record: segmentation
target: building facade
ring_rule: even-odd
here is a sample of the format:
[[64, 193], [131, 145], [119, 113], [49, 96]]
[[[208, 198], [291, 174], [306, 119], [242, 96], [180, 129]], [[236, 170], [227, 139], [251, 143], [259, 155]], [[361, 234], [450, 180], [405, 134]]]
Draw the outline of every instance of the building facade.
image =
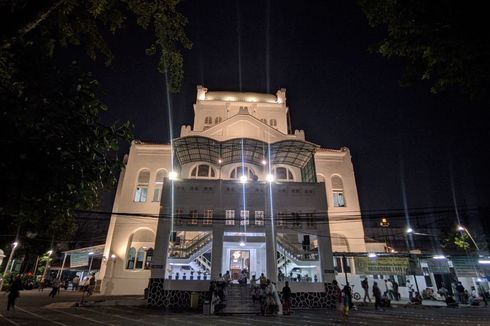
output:
[[118, 185], [100, 273], [102, 281], [101, 291], [106, 294], [141, 294], [150, 286], [150, 297], [156, 293], [152, 289], [166, 284], [166, 290], [207, 290], [207, 280], [229, 271], [235, 281], [243, 272], [258, 278], [262, 273], [274, 281], [289, 279], [293, 281], [310, 283], [313, 289], [334, 278], [335, 271], [342, 262], [333, 259], [332, 252], [367, 252], [350, 149], [326, 149], [307, 141], [303, 130], [290, 130], [285, 88], [274, 94], [210, 91], [198, 85], [192, 126], [182, 126], [179, 138], [173, 139], [172, 144], [151, 144], [134, 141], [125, 160], [125, 167], [121, 173]]

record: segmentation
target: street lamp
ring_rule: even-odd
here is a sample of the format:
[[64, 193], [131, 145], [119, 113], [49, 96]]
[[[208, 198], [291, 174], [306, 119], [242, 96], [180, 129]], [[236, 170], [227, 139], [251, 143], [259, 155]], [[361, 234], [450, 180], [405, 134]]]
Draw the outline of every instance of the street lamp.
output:
[[474, 239], [471, 235], [467, 228], [461, 225], [458, 225], [457, 228], [458, 231], [462, 232], [464, 231], [469, 237], [473, 243], [475, 247], [477, 250], [478, 251], [480, 250], [477, 244]]
[[408, 238], [408, 235], [416, 234], [413, 229], [409, 226], [408, 226], [405, 232], [406, 232], [406, 242], [408, 251], [409, 259], [409, 267], [412, 272], [413, 272], [413, 276], [415, 281], [416, 288], [418, 293], [420, 294], [420, 292], [417, 279], [416, 271], [412, 269], [412, 263], [411, 265], [412, 258], [415, 263], [417, 263], [416, 256], [412, 257], [412, 255], [410, 247], [410, 242]]
[[45, 279], [46, 275], [47, 272], [50, 267], [50, 262], [51, 258], [50, 257], [53, 252], [53, 250], [50, 250], [47, 252], [48, 256], [45, 268], [43, 272], [42, 279]]
[[90, 274], [93, 260], [93, 256], [94, 252], [89, 252], [88, 255], [90, 257], [90, 261], [88, 271], [89, 276]]
[[17, 242], [13, 242], [12, 245], [12, 249], [9, 258], [5, 267], [5, 269], [3, 273], [2, 278], [3, 280], [3, 277], [8, 270], [9, 272], [9, 265], [11, 270], [12, 267], [11, 264], [15, 250], [19, 243]]

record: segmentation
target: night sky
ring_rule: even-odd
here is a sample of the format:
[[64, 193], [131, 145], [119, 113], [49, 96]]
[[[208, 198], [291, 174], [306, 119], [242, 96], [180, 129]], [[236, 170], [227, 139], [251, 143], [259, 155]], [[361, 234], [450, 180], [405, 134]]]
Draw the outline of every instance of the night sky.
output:
[[[434, 95], [429, 93], [429, 85], [422, 83], [410, 88], [399, 87], [399, 80], [404, 70], [402, 60], [389, 60], [368, 51], [369, 46], [382, 38], [384, 31], [370, 28], [362, 11], [354, 1], [238, 1], [185, 1], [179, 8], [189, 20], [187, 34], [194, 44], [192, 50], [185, 52], [185, 79], [180, 93], [171, 95], [174, 137], [178, 136], [181, 124], [192, 124], [196, 85], [200, 84], [211, 90], [249, 91], [274, 93], [281, 87], [287, 88], [287, 103], [290, 109], [293, 129], [304, 129], [308, 140], [328, 148], [349, 147], [352, 154], [361, 205], [365, 211], [403, 208], [402, 179], [406, 185], [407, 206], [412, 208], [452, 206], [451, 175], [454, 181], [457, 203], [468, 207], [487, 206], [489, 193], [488, 124], [483, 107], [471, 102], [456, 92]], [[140, 30], [130, 23], [126, 31], [119, 32], [111, 43], [115, 56], [114, 64], [107, 69], [102, 63], [90, 67], [101, 82], [104, 100], [111, 108], [105, 120], [130, 120], [135, 124], [135, 138], [149, 142], [168, 143], [170, 138], [164, 78], [156, 69], [157, 58], [145, 56], [144, 50], [151, 40], [151, 34]]]

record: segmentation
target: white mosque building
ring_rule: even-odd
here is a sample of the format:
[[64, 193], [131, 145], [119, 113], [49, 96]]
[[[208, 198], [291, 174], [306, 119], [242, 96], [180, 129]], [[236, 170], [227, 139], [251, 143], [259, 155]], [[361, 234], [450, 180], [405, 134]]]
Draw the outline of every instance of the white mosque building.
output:
[[333, 258], [332, 252], [367, 252], [351, 154], [348, 148], [327, 149], [306, 140], [304, 130], [290, 130], [289, 116], [285, 89], [279, 89], [275, 95], [245, 92], [211, 91], [198, 85], [192, 126], [182, 125], [179, 138], [173, 139], [171, 144], [156, 144], [134, 141], [127, 156], [119, 180], [100, 273], [102, 294], [141, 294], [149, 287], [150, 302], [161, 302], [162, 291], [206, 291], [210, 279], [228, 271], [234, 280], [245, 270], [250, 277], [264, 274], [273, 281], [290, 280], [294, 283], [306, 283], [314, 293], [334, 277], [335, 271], [347, 267], [345, 260]]

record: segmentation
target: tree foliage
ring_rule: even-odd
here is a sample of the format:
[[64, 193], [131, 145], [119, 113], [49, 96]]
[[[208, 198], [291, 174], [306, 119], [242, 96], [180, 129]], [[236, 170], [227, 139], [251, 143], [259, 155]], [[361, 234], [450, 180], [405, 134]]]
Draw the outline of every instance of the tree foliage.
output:
[[[171, 90], [177, 91], [183, 78], [183, 63], [181, 50], [192, 46], [183, 31], [187, 20], [176, 9], [179, 0], [158, 0], [150, 1], [128, 0], [52, 0], [43, 1], [12, 0], [0, 2], [0, 109], [2, 117], [0, 124], [0, 179], [2, 183], [0, 205], [0, 223], [3, 235], [20, 234], [22, 246], [18, 251], [39, 254], [52, 245], [48, 239], [60, 240], [68, 238], [75, 232], [74, 213], [76, 209], [89, 209], [98, 205], [102, 190], [114, 185], [123, 162], [117, 156], [119, 144], [133, 139], [130, 122], [103, 125], [100, 115], [108, 109], [98, 97], [98, 82], [90, 73], [82, 71], [77, 62], [68, 59], [64, 47], [79, 46], [94, 60], [101, 56], [109, 65], [113, 57], [108, 41], [111, 34], [121, 30], [129, 19], [134, 19], [139, 26], [151, 32], [155, 39], [147, 48], [147, 54], [158, 54], [160, 58], [157, 70], [168, 73]], [[9, 238], [1, 238], [0, 242], [10, 242]], [[63, 60], [58, 59], [63, 50]]]
[[408, 60], [406, 73], [403, 79], [403, 84], [410, 84], [417, 80], [426, 80], [430, 82], [431, 92], [436, 93], [455, 87], [459, 88], [474, 98], [481, 98], [487, 96], [490, 83], [490, 35], [488, 31], [488, 20], [485, 2], [473, 2], [437, 0], [432, 1], [416, 0], [399, 1], [395, 0], [359, 0], [360, 4], [371, 26], [380, 26], [386, 28], [387, 34], [385, 38], [377, 44], [373, 46], [373, 50], [387, 58], [400, 57]]

